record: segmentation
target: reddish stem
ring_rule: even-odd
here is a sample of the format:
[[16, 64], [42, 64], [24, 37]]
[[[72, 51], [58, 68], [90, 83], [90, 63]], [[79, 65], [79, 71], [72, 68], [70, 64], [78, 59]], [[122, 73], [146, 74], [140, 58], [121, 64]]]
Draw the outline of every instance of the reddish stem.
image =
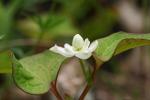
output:
[[53, 81], [51, 84], [52, 88], [50, 89], [52, 93], [56, 96], [57, 100], [63, 100], [57, 89], [55, 80], [53, 84]]
[[63, 99], [60, 94], [58, 90], [57, 89], [57, 82], [59, 73], [61, 69], [61, 65], [57, 73], [55, 81], [52, 82], [51, 85], [52, 88], [50, 89], [53, 94], [54, 92], [55, 97], [56, 95], [57, 100], [63, 100]]
[[[57, 100], [63, 100], [63, 99], [57, 89], [57, 82], [59, 73], [61, 69], [61, 67], [60, 67], [57, 74], [55, 81], [51, 83], [51, 87], [53, 88], [50, 89], [53, 94], [54, 92], [55, 97], [56, 95]], [[79, 100], [84, 100], [84, 99], [91, 87], [91, 85], [89, 85], [88, 82], [80, 97], [79, 96]], [[95, 65], [92, 73], [92, 79], [93, 81], [95, 77], [94, 77], [96, 72], [96, 68]]]

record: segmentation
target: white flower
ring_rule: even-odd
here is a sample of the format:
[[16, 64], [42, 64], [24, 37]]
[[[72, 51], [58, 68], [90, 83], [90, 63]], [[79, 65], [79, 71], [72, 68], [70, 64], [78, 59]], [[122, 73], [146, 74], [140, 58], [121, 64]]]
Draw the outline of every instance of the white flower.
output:
[[72, 46], [66, 43], [64, 46], [64, 48], [56, 45], [49, 49], [54, 52], [62, 55], [66, 57], [71, 57], [75, 56], [81, 59], [89, 59], [87, 58], [91, 57], [93, 51], [95, 51], [95, 49], [96, 49], [98, 45], [98, 41], [97, 40], [93, 42], [90, 44], [90, 42], [88, 38], [87, 37], [84, 41], [83, 38], [78, 34], [76, 35], [75, 35], [72, 42]]

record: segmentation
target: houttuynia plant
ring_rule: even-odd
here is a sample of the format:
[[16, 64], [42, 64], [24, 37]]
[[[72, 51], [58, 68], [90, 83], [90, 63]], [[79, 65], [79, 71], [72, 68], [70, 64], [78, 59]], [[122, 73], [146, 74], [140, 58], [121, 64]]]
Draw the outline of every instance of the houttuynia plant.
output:
[[[134, 48], [140, 46], [150, 45], [150, 34], [130, 34], [123, 32], [119, 32], [111, 35], [94, 41], [95, 42], [89, 43], [91, 42], [87, 39], [84, 40], [79, 34], [75, 35], [73, 39], [72, 46], [68, 44], [64, 44], [64, 48], [56, 45], [48, 50], [42, 53], [28, 57], [18, 60], [17, 60], [14, 55], [12, 59], [13, 66], [13, 70], [12, 71], [14, 80], [17, 86], [23, 90], [24, 91], [31, 94], [42, 94], [47, 92], [50, 90], [56, 96], [58, 100], [65, 100], [64, 96], [60, 95], [60, 94], [56, 86], [58, 74], [59, 74], [59, 70], [63, 62], [64, 62], [74, 56], [78, 58], [85, 76], [89, 76], [91, 77], [85, 80], [87, 80], [87, 84], [85, 88], [79, 97], [79, 100], [83, 100], [92, 85], [96, 71], [98, 70], [103, 63], [111, 59], [112, 57], [132, 48]], [[92, 73], [90, 73], [86, 72], [85, 67], [86, 69], [85, 63], [83, 63], [83, 62], [88, 59], [94, 59], [95, 63], [92, 67]]]

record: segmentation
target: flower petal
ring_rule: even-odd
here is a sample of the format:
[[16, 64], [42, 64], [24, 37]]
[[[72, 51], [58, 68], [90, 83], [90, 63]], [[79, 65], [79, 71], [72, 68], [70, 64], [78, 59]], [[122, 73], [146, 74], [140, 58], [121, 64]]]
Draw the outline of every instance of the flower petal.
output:
[[90, 47], [88, 49], [89, 53], [90, 52], [96, 51], [94, 50], [96, 49], [98, 45], [98, 41], [96, 39], [95, 41], [91, 43]]
[[51, 48], [49, 49], [54, 52], [62, 55], [66, 57], [72, 57], [73, 55], [66, 51], [65, 48], [63, 48], [59, 46], [56, 45]]
[[78, 34], [76, 35], [75, 35], [73, 39], [72, 46], [77, 49], [81, 49], [83, 47], [84, 43], [84, 41], [82, 37]]
[[75, 56], [81, 59], [87, 59], [91, 57], [92, 53], [90, 52], [78, 52], [80, 53], [76, 53]]
[[74, 52], [73, 47], [66, 43], [64, 46], [66, 51], [71, 55], [74, 56]]
[[83, 46], [82, 50], [87, 50], [90, 44], [90, 42], [88, 38], [86, 38]]

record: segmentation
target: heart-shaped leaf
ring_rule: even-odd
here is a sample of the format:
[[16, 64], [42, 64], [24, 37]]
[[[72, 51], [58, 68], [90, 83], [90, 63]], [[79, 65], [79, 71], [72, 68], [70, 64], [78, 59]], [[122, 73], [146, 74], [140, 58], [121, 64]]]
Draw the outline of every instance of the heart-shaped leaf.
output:
[[66, 58], [62, 56], [57, 54], [50, 51], [45, 51], [45, 52], [29, 57], [24, 58], [18, 61], [14, 56], [13, 61], [13, 77], [15, 81], [15, 82], [18, 86], [20, 88], [26, 92], [30, 93], [31, 94], [40, 94], [44, 93], [48, 91], [50, 87], [50, 83], [55, 79], [58, 71], [61, 65], [65, 60]]
[[113, 34], [109, 36], [98, 40], [99, 42], [99, 44], [95, 52], [97, 54], [94, 54], [98, 57], [97, 58], [104, 62], [109, 60], [112, 56], [116, 55], [132, 48], [134, 48], [140, 46], [150, 45], [150, 34], [128, 34], [124, 32], [120, 32]]

